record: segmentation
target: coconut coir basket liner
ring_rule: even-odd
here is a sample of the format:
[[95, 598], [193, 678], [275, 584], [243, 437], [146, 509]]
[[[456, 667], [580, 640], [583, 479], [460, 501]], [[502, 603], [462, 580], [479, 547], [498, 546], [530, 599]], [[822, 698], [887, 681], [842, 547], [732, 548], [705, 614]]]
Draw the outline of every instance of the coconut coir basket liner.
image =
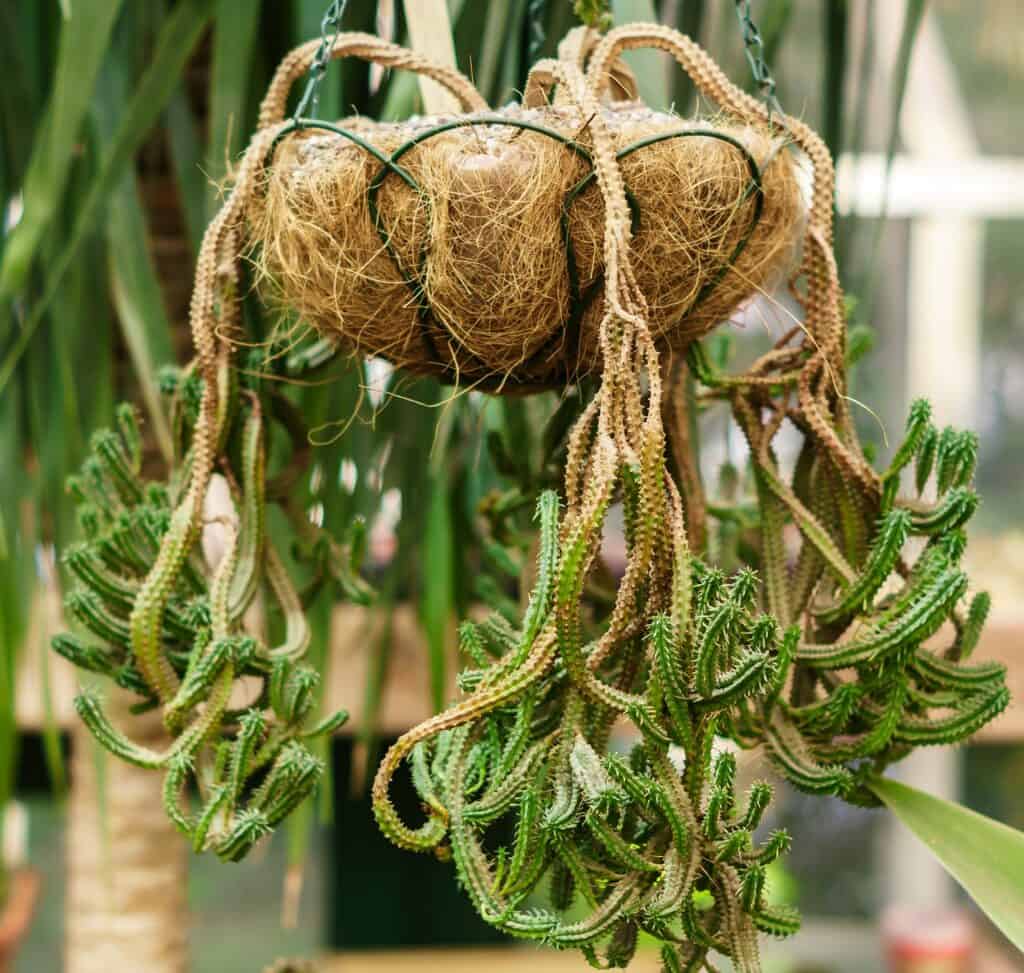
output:
[[[600, 366], [605, 211], [592, 166], [591, 122], [577, 105], [529, 88], [523, 103], [491, 112], [473, 91], [444, 78], [470, 112], [384, 124], [360, 117], [295, 129], [276, 139], [248, 211], [250, 246], [265, 295], [355, 354], [381, 356], [406, 369], [503, 392], [564, 385]], [[633, 232], [632, 253], [636, 282], [649, 301], [651, 334], [659, 344], [680, 350], [727, 318], [752, 295], [769, 289], [792, 267], [803, 203], [785, 134], [726, 115], [693, 122], [650, 109], [632, 97], [629, 75], [620, 68], [609, 86], [621, 100], [607, 99], [600, 111], [625, 181]], [[260, 121], [263, 128], [279, 122], [284, 111], [271, 90]], [[585, 54], [563, 47], [563, 58]]]

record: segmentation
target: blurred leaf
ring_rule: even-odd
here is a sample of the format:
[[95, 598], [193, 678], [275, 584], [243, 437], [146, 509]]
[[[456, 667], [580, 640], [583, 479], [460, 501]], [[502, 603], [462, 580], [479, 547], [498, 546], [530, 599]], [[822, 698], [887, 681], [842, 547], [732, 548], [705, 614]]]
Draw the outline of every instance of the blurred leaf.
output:
[[172, 165], [177, 183], [178, 193], [193, 254], [198, 254], [206, 224], [205, 215], [207, 180], [202, 168], [202, 151], [195, 121], [183, 85], [179, 85], [168, 104], [165, 121]]
[[794, 8], [793, 0], [770, 0], [758, 14], [758, 24], [763, 39], [765, 60], [771, 67], [775, 64], [782, 42], [788, 35], [788, 27], [791, 20]]
[[907, 0], [906, 9], [893, 76], [890, 101], [889, 129], [887, 138], [886, 161], [886, 185], [888, 186], [888, 176], [899, 140], [899, 129], [913, 51], [919, 31], [927, 6], [927, 0]]
[[525, 51], [522, 44], [515, 42], [522, 37], [523, 25], [528, 5], [528, 0], [512, 0], [509, 11], [507, 24], [508, 38], [500, 63], [495, 99], [500, 102], [516, 97], [517, 93], [524, 87], [527, 74], [530, 66], [523, 63]]
[[[681, 32], [700, 44], [705, 21], [706, 9], [706, 0], [690, 0], [677, 4], [676, 25]], [[682, 115], [691, 111], [695, 90], [692, 81], [680, 67], [674, 66], [672, 70], [672, 94], [675, 110]]]
[[990, 918], [1018, 949], [1024, 951], [1024, 833], [958, 805], [935, 797], [893, 780], [880, 778], [870, 781], [870, 788], [928, 848]]
[[453, 528], [448, 479], [444, 471], [434, 471], [429, 480], [429, 505], [422, 551], [422, 588], [421, 615], [428, 644], [431, 699], [436, 712], [444, 707], [447, 682], [446, 645], [455, 604]]
[[[106, 301], [106, 267], [103, 247], [93, 235], [62, 286], [62, 300], [55, 305], [47, 321], [42, 339], [29, 348], [20, 374], [26, 409], [21, 443], [23, 468], [31, 465], [34, 476], [32, 506], [40, 541], [62, 545], [75, 529], [75, 513], [65, 491], [66, 476], [82, 461], [89, 430], [110, 417], [113, 396], [111, 324]], [[49, 244], [44, 251], [44, 259], [54, 248]]]
[[[32, 492], [33, 480], [27, 475], [0, 476], [0, 666], [7, 656], [15, 654], [23, 642], [28, 618], [28, 607], [35, 576], [32, 539], [26, 536], [27, 521], [25, 505]], [[25, 465], [21, 443], [24, 424], [22, 398], [19, 393], [0, 397], [0, 463], [5, 470], [21, 470]], [[0, 710], [13, 708], [13, 697], [2, 692], [12, 686], [0, 687]]]
[[134, 176], [130, 174], [112, 197], [107, 224], [107, 238], [110, 251], [110, 279], [113, 301], [154, 434], [162, 455], [169, 462], [172, 457], [171, 436], [163, 410], [156, 372], [161, 365], [174, 361], [170, 338], [171, 329], [157, 275], [148, 249], [145, 223]]
[[207, 215], [211, 219], [219, 205], [216, 187], [224, 181], [229, 166], [247, 140], [246, 121], [246, 105], [261, 5], [250, 0], [215, 0], [216, 8], [210, 90], [209, 140], [206, 161], [206, 175], [210, 182], [207, 194]]
[[7, 384], [17, 363], [57, 294], [63, 279], [87, 233], [93, 228], [103, 206], [133, 160], [134, 155], [172, 94], [185, 65], [207, 22], [212, 0], [181, 0], [165, 21], [148, 67], [139, 81], [114, 137], [103, 156], [99, 170], [74, 220], [72, 229], [60, 254], [48, 265], [42, 295], [35, 301], [22, 329], [0, 367], [0, 394]]
[[[875, 6], [876, 0], [866, 0], [862, 15], [860, 36], [858, 40], [859, 62], [854, 80], [854, 103], [851, 111], [852, 123], [846, 149], [853, 158], [859, 156], [863, 150], [871, 97], [871, 78], [875, 68], [876, 53]], [[847, 258], [852, 252], [852, 245], [860, 219], [855, 210], [841, 216], [838, 224], [835, 249], [838, 264], [841, 268], [847, 265]]]
[[844, 84], [847, 66], [847, 41], [850, 11], [848, 0], [827, 0], [824, 8], [823, 19], [825, 59], [823, 85], [823, 137], [834, 158], [842, 151], [844, 110]]
[[547, 39], [545, 43], [545, 56], [554, 56], [559, 42], [577, 24], [572, 4], [553, 0], [549, 3], [548, 18], [546, 29]]
[[364, 694], [362, 719], [356, 730], [356, 745], [358, 749], [358, 758], [353, 761], [353, 774], [350, 782], [353, 792], [363, 791], [368, 783], [369, 768], [376, 765], [378, 740], [377, 730], [385, 687], [390, 676], [390, 667], [394, 642], [394, 605], [390, 592], [382, 592], [380, 603], [366, 613], [366, 625], [372, 627], [374, 617], [379, 616], [381, 620], [379, 636], [372, 648]]
[[865, 316], [870, 317], [873, 309], [874, 295], [880, 263], [882, 240], [887, 221], [888, 204], [891, 170], [899, 139], [900, 124], [913, 50], [927, 6], [927, 0], [907, 0], [904, 19], [892, 80], [890, 99], [889, 126], [887, 140], [882, 204], [871, 247], [865, 284], [862, 290], [862, 299]]
[[52, 547], [49, 552], [40, 555], [48, 560], [44, 576], [44, 585], [40, 587], [39, 611], [44, 622], [41, 626], [41, 637], [35, 647], [39, 672], [43, 716], [42, 737], [44, 756], [53, 792], [60, 798], [65, 794], [67, 786], [67, 773], [61, 743], [61, 728], [57, 719], [51, 680], [51, 664], [53, 656], [50, 643], [50, 636], [45, 621], [49, 616], [45, 606], [46, 599], [57, 596], [56, 566], [52, 562]]
[[866, 0], [863, 16], [861, 36], [859, 40], [860, 62], [855, 82], [856, 102], [852, 113], [853, 125], [849, 143], [849, 150], [852, 155], [859, 155], [863, 147], [866, 124], [869, 111], [870, 93], [870, 81], [875, 65], [875, 6], [876, 0]]
[[111, 33], [123, 0], [81, 0], [76, 4], [74, 17], [66, 21], [61, 32], [59, 53], [51, 98], [36, 137], [22, 188], [23, 216], [10, 235], [0, 270], [0, 302], [10, 300], [23, 291], [42, 237], [60, 203], [73, 156]]
[[[0, 171], [4, 171], [4, 178], [0, 180], [0, 213], [5, 206], [7, 191], [21, 181], [22, 168], [26, 164], [32, 149], [33, 125], [37, 108], [37, 93], [32, 90], [29, 81], [29, 71], [24, 49], [20, 43], [15, 4], [0, 4], [0, 62], [6, 67], [4, 84], [0, 86]], [[0, 248], [4, 243], [4, 234], [0, 232]]]
[[[652, 50], [628, 51], [623, 55], [623, 59], [636, 75], [641, 99], [649, 105], [656, 108], [667, 107], [671, 100], [668, 69], [668, 63], [664, 55]], [[612, 9], [616, 25], [622, 25], [634, 22], [656, 23], [658, 19], [653, 0], [613, 0]]]
[[[17, 663], [25, 638], [35, 582], [34, 557], [34, 538], [27, 536], [30, 520], [25, 509], [34, 484], [28, 475], [0, 475], [0, 808], [4, 808], [12, 795], [17, 758], [17, 736], [15, 720], [15, 703]], [[20, 393], [0, 397], [0, 468], [10, 471], [23, 470], [25, 457], [21, 445], [23, 427], [22, 404]], [[0, 834], [3, 828], [3, 815], [0, 815]]]
[[482, 42], [479, 59], [473, 66], [473, 80], [481, 94], [491, 103], [499, 97], [498, 82], [503, 55], [507, 56], [511, 54], [510, 38], [514, 36], [510, 22], [512, 0], [493, 0], [487, 6], [487, 18], [482, 34]]
[[[412, 49], [436, 63], [446, 66], [455, 67], [456, 63], [451, 21], [446, 0], [404, 0], [404, 11]], [[421, 96], [426, 113], [434, 115], [459, 110], [458, 100], [449, 90], [431, 79], [422, 76], [418, 78]]]

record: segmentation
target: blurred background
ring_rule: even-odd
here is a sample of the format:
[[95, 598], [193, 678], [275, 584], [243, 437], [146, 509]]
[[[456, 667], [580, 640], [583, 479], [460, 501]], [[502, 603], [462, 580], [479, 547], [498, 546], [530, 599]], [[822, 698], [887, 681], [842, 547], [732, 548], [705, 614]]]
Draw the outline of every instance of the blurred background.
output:
[[[26, 864], [43, 878], [38, 908], [13, 968], [18, 971], [92, 970], [75, 949], [97, 931], [70, 919], [76, 853], [98, 870], [123, 829], [146, 828], [144, 809], [119, 813], [104, 804], [105, 762], [69, 718], [75, 678], [46, 647], [62, 623], [56, 550], [74, 533], [62, 481], [81, 459], [90, 433], [123, 397], [141, 403], [159, 440], [159, 366], [188, 358], [187, 310], [193, 255], [231, 161], [246, 143], [268, 75], [290, 46], [318, 35], [324, 0], [40, 0], [0, 3], [0, 218], [0, 463], [0, 806], [15, 796], [3, 833], [7, 863]], [[973, 583], [993, 593], [994, 611], [978, 653], [1007, 661], [1018, 701], [1024, 699], [1024, 69], [1024, 11], [1015, 0], [757, 0], [751, 4], [784, 108], [821, 130], [839, 161], [839, 261], [855, 327], [871, 327], [875, 345], [852, 380], [862, 435], [884, 455], [914, 397], [930, 397], [939, 423], [975, 428], [982, 438], [978, 488], [984, 500], [967, 553]], [[370, 519], [375, 578], [385, 597], [371, 610], [321, 604], [318, 617], [326, 702], [348, 706], [354, 718], [330, 747], [331, 782], [304, 820], [239, 866], [181, 853], [171, 864], [188, 900], [167, 905], [196, 973], [249, 973], [284, 955], [331, 956], [323, 970], [520, 968], [578, 969], [582, 960], [513, 951], [476, 919], [443, 863], [397, 852], [378, 835], [365, 795], [366, 774], [380, 748], [447, 695], [453, 668], [447, 626], [473, 591], [460, 537], [495, 474], [473, 446], [474, 429], [525, 421], [538, 406], [494, 406], [473, 398], [453, 414], [396, 401], [371, 426], [356, 421], [339, 441], [333, 424], [353, 414], [360, 387], [387, 385], [386, 368], [350, 366], [329, 389], [295, 390], [296, 402], [326, 423], [321, 469], [338, 473], [311, 487], [310, 505], [340, 525], [358, 511]], [[977, 971], [1024, 970], [1024, 962], [986, 926], [927, 852], [886, 815], [788, 793], [778, 804], [777, 817], [798, 839], [773, 878], [774, 893], [800, 906], [806, 926], [796, 941], [768, 949], [775, 970], [881, 971], [886, 941], [980, 939]], [[521, 88], [539, 22], [546, 54], [574, 21], [570, 2], [449, 0], [457, 59], [494, 105]], [[904, 780], [1024, 828], [1024, 702], [1020, 702], [965, 748], [917, 754], [898, 769]], [[750, 77], [731, 0], [624, 0], [613, 5], [616, 22], [659, 19], [695, 36], [739, 83]], [[418, 106], [416, 83], [350, 62], [330, 69], [320, 103], [320, 116], [407, 114]], [[694, 95], [661, 56], [643, 54], [632, 61], [648, 101], [691, 115]], [[402, 4], [352, 0], [344, 26], [407, 37]], [[942, 918], [936, 929], [903, 929], [897, 906], [925, 909]], [[757, 342], [757, 307], [733, 324], [738, 346]], [[437, 403], [444, 391], [422, 380], [411, 397]], [[249, 308], [252, 332], [265, 333], [258, 306]]]

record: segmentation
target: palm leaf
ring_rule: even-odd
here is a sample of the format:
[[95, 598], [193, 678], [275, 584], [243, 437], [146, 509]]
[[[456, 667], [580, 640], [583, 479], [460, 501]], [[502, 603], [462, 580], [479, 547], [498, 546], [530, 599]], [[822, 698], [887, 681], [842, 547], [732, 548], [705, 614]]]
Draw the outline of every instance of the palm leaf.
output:
[[482, 41], [479, 58], [473, 65], [473, 80], [484, 97], [494, 104], [499, 95], [498, 83], [501, 73], [503, 58], [510, 55], [509, 37], [513, 35], [509, 23], [512, 5], [512, 0], [494, 0], [486, 7], [486, 19], [482, 32]]
[[[6, 66], [5, 82], [0, 88], [0, 169], [4, 170], [0, 183], [0, 206], [6, 204], [4, 183], [8, 190], [20, 181], [23, 169], [32, 151], [32, 135], [37, 109], [37, 93], [29, 82], [29, 68], [24, 48], [20, 42], [18, 16], [23, 12], [17, 11], [14, 4], [1, 4], [0, 9], [0, 62]], [[0, 249], [5, 245], [4, 234], [0, 233]]]

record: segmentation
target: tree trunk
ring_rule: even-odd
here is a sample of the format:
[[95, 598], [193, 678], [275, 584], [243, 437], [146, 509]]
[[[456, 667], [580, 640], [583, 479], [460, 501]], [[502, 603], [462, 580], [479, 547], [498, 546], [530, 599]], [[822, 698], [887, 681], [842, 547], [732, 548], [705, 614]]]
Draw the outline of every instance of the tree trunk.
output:
[[[71, 794], [68, 811], [65, 949], [65, 973], [186, 973], [188, 969], [187, 842], [166, 816], [162, 800], [162, 773], [135, 768], [101, 750], [76, 716], [72, 723]], [[191, 357], [188, 318], [194, 264], [164, 133], [158, 128], [140, 153], [136, 169], [149, 242], [171, 328], [175, 358], [180, 362]], [[106, 708], [114, 723], [136, 742], [160, 751], [169, 744], [158, 710], [138, 717], [129, 714], [129, 705], [138, 699], [110, 686]], [[189, 84], [204, 102], [209, 78], [209, 46], [204, 43], [189, 69]], [[144, 476], [162, 479], [167, 471], [151, 436], [145, 444]], [[141, 401], [125, 352], [123, 384], [131, 401]]]
[[[186, 843], [164, 813], [162, 802], [162, 774], [130, 766], [100, 751], [83, 725], [76, 723], [73, 731], [72, 784], [68, 812], [65, 953], [65, 973], [111, 973], [136, 969], [148, 973], [185, 973], [188, 968], [186, 894]], [[127, 718], [129, 697], [111, 694], [108, 705], [113, 720], [124, 725], [138, 743], [161, 750], [167, 743], [158, 712]]]

